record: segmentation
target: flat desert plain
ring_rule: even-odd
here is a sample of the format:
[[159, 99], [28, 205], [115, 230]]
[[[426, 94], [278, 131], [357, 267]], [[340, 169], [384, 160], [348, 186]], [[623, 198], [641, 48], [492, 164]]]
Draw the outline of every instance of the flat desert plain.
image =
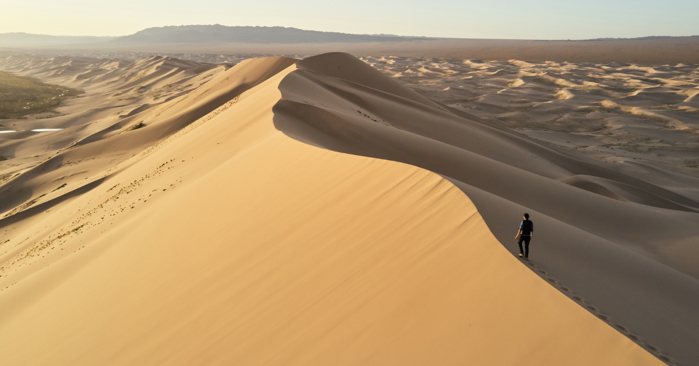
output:
[[[699, 359], [699, 264], [698, 73], [697, 65], [600, 64], [354, 56], [338, 52], [300, 59], [269, 57], [245, 60], [231, 67], [157, 56], [131, 61], [77, 57], [6, 56], [0, 59], [2, 71], [84, 91], [51, 112], [1, 122], [0, 149], [0, 283], [0, 351], [4, 363], [15, 365], [580, 365], [694, 365]], [[528, 262], [518, 258], [514, 235], [525, 211], [537, 226]]]

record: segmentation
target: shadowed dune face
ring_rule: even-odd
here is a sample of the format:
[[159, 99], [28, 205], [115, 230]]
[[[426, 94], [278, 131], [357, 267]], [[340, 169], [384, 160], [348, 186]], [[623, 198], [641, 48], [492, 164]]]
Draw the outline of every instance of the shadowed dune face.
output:
[[[513, 252], [517, 251], [512, 239], [522, 212], [529, 212], [537, 223], [538, 232], [533, 249], [536, 254], [536, 270], [568, 290], [570, 296], [612, 324], [619, 324], [638, 342], [674, 355], [680, 360], [691, 360], [699, 356], [691, 345], [699, 340], [697, 333], [687, 325], [699, 326], [699, 319], [691, 304], [699, 300], [699, 274], [694, 246], [686, 244], [699, 238], [696, 192], [676, 188], [697, 183], [696, 179], [677, 170], [673, 176], [647, 181], [645, 175], [604, 163], [553, 144], [539, 141], [496, 124], [403, 90], [401, 96], [392, 91], [395, 81], [347, 55], [331, 54], [310, 58], [297, 63], [298, 70], [286, 77], [280, 86], [284, 99], [275, 106], [275, 126], [288, 135], [311, 144], [338, 151], [403, 162], [425, 168], [449, 178], [473, 199], [494, 234]], [[669, 322], [658, 313], [678, 315], [677, 321]], [[364, 85], [361, 80], [372, 79], [374, 86]]]
[[[85, 136], [68, 127], [76, 144], [10, 176], [1, 188], [5, 217], [0, 220], [0, 351], [11, 364], [109, 364], [432, 365], [490, 364], [651, 365], [686, 362], [695, 358], [697, 281], [688, 265], [697, 203], [692, 197], [608, 168], [599, 163], [529, 139], [429, 99], [347, 54], [328, 54], [299, 61], [285, 58], [262, 58], [241, 63], [187, 93], [157, 105], [138, 103], [114, 123], [101, 125]], [[538, 225], [531, 271], [506, 252], [522, 211], [529, 211]], [[617, 230], [655, 221], [664, 232]], [[663, 233], [675, 252], [667, 251], [654, 240]], [[159, 85], [147, 72], [141, 78], [148, 85]], [[131, 78], [127, 90], [142, 87]]]

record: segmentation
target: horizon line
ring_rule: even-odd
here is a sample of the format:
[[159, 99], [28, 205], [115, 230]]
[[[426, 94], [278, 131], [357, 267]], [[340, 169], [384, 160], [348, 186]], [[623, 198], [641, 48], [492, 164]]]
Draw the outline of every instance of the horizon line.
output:
[[219, 26], [229, 28], [279, 28], [292, 29], [311, 32], [331, 33], [351, 35], [368, 36], [385, 36], [400, 38], [425, 38], [425, 40], [501, 40], [524, 41], [595, 41], [618, 40], [651, 39], [649, 38], [678, 38], [699, 37], [699, 34], [691, 35], [674, 36], [664, 35], [651, 35], [635, 37], [608, 37], [586, 38], [549, 39], [539, 38], [541, 39], [529, 38], [482, 38], [454, 37], [419, 36], [411, 35], [401, 35], [386, 33], [375, 34], [361, 33], [352, 33], [332, 31], [305, 29], [295, 27], [277, 26], [258, 26], [224, 25], [218, 23], [214, 24], [188, 24], [147, 27], [133, 33], [121, 35], [113, 36], [77, 35], [46, 34], [40, 33], [31, 33], [22, 31], [8, 32], [0, 33], [0, 35], [16, 34], [20, 34], [36, 36], [59, 37], [73, 37], [77, 38], [81, 37], [100, 38], [118, 38], [130, 36], [148, 29], [175, 27], [212, 26]]

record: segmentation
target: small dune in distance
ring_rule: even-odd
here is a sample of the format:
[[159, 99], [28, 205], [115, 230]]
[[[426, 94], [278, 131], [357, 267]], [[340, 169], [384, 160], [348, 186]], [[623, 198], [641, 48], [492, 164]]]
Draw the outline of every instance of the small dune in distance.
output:
[[[0, 35], [0, 129], [0, 341], [3, 364], [14, 365], [626, 365], [693, 365], [699, 358], [699, 146], [699, 60], [694, 37], [564, 41], [469, 40], [314, 32], [280, 27], [186, 26], [151, 28], [126, 37], [68, 39], [22, 35]], [[537, 226], [528, 259], [519, 258], [514, 235], [526, 211]], [[16, 111], [27, 99], [46, 100], [52, 103]], [[659, 45], [674, 52], [646, 52]]]

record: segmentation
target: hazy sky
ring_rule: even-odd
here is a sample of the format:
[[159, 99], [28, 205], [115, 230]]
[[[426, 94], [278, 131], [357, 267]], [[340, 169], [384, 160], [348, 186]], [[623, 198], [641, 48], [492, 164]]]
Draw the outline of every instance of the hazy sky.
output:
[[60, 35], [127, 35], [148, 27], [171, 25], [202, 24], [284, 26], [315, 30], [370, 34], [384, 33], [402, 35], [472, 38], [551, 39], [583, 39], [607, 37], [636, 37], [656, 35], [682, 36], [699, 34], [699, 0], [652, 1], [646, 0], [583, 0], [573, 1], [535, 0], [526, 1], [506, 0], [346, 0], [340, 1], [314, 0], [43, 0], [0, 0], [0, 33], [21, 32]]

